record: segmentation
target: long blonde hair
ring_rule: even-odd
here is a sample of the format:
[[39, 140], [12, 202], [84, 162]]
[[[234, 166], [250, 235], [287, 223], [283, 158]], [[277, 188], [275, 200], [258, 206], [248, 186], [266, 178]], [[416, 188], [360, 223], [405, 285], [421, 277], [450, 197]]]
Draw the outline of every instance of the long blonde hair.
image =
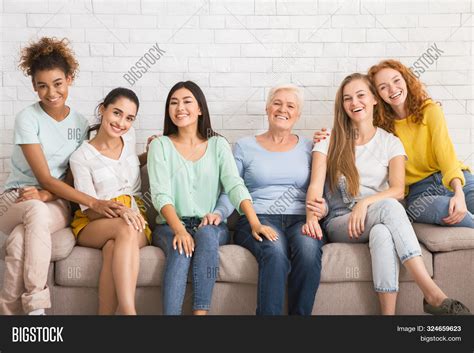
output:
[[344, 110], [343, 101], [343, 91], [345, 86], [349, 83], [355, 80], [361, 80], [365, 82], [373, 95], [377, 103], [374, 107], [374, 126], [379, 126], [384, 113], [380, 98], [377, 94], [375, 88], [370, 81], [367, 75], [358, 73], [354, 73], [344, 78], [340, 85], [335, 98], [334, 122], [331, 134], [327, 162], [327, 171], [330, 191], [334, 191], [338, 183], [340, 177], [344, 176], [346, 179], [347, 190], [351, 196], [356, 197], [359, 193], [359, 174], [355, 162], [355, 141], [357, 136], [351, 122], [350, 118]]

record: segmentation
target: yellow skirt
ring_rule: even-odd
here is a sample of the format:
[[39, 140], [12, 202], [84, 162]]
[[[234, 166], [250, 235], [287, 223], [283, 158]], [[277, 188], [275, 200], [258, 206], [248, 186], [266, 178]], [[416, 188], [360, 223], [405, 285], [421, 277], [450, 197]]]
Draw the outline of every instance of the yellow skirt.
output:
[[[80, 209], [75, 211], [74, 217], [71, 223], [72, 232], [77, 238], [82, 229], [90, 223], [89, 219]], [[121, 195], [111, 200], [120, 203], [124, 205], [129, 208], [131, 208], [131, 195]], [[143, 202], [139, 197], [135, 197], [135, 200], [138, 207], [143, 218], [147, 221], [146, 213], [145, 212], [146, 208]], [[151, 236], [152, 232], [147, 223], [144, 232], [148, 240], [149, 244], [151, 244]]]

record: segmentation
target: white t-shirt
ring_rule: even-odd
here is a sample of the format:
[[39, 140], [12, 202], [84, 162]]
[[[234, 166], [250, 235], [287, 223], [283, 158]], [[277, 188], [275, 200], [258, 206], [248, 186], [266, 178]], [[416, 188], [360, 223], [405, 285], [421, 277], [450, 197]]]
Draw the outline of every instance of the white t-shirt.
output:
[[[397, 156], [405, 156], [407, 159], [403, 145], [398, 137], [380, 128], [377, 128], [375, 135], [366, 145], [355, 146], [356, 165], [360, 178], [360, 194], [354, 199], [358, 200], [385, 190], [389, 189], [388, 179], [389, 173], [388, 169], [390, 160]], [[330, 139], [326, 139], [315, 144], [313, 148], [313, 152], [317, 151], [327, 155], [328, 152]]]
[[[71, 170], [74, 177], [74, 185], [76, 189], [100, 200], [109, 200], [121, 195], [141, 196], [140, 162], [136, 153], [136, 145], [135, 132], [133, 127], [122, 136], [124, 144], [121, 155], [118, 160], [111, 159], [103, 155], [87, 141], [84, 141], [82, 145], [71, 155], [70, 162]], [[84, 205], [80, 205], [82, 212], [88, 208]], [[132, 208], [134, 208], [134, 199], [132, 196]]]

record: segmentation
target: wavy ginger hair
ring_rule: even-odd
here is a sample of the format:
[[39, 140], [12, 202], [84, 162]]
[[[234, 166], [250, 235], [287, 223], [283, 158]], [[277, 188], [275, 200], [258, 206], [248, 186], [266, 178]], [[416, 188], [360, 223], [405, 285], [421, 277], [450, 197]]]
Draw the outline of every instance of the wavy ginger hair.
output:
[[377, 102], [374, 106], [373, 121], [374, 126], [379, 126], [384, 114], [381, 99], [377, 94], [375, 88], [370, 81], [367, 75], [358, 73], [354, 73], [344, 78], [340, 85], [335, 97], [334, 122], [331, 134], [327, 160], [327, 172], [329, 187], [332, 192], [336, 189], [339, 179], [343, 175], [346, 179], [347, 190], [351, 196], [356, 197], [359, 193], [359, 174], [355, 162], [355, 142], [357, 135], [353, 126], [350, 118], [344, 109], [343, 102], [343, 92], [346, 85], [355, 80], [360, 80], [365, 83]]
[[[407, 97], [405, 103], [405, 108], [408, 114], [414, 117], [410, 120], [416, 124], [421, 124], [423, 119], [423, 106], [426, 100], [429, 99], [429, 96], [420, 80], [416, 77], [410, 69], [397, 60], [390, 59], [388, 60], [384, 60], [373, 66], [369, 70], [367, 75], [373, 86], [375, 86], [375, 75], [383, 69], [390, 68], [398, 71], [406, 82], [407, 90]], [[397, 117], [395, 112], [390, 105], [381, 99], [380, 100], [386, 113], [378, 126], [390, 132], [394, 133], [394, 121]]]

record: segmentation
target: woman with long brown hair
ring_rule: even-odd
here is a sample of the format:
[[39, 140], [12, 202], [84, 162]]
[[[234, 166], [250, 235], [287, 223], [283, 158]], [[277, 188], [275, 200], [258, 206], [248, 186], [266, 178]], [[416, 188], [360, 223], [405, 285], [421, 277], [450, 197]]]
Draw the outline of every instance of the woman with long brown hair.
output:
[[468, 314], [469, 310], [459, 301], [448, 298], [430, 277], [421, 258], [421, 249], [413, 229], [402, 205], [397, 200], [403, 199], [406, 155], [403, 146], [398, 138], [374, 124], [382, 115], [379, 101], [374, 88], [366, 75], [356, 73], [346, 77], [341, 84], [336, 95], [334, 124], [330, 139], [316, 144], [313, 150], [312, 176], [307, 199], [312, 200], [321, 196], [327, 170], [326, 196], [329, 207], [329, 213], [323, 224], [330, 241], [335, 242], [364, 243], [369, 242], [372, 264], [374, 286], [379, 298], [382, 314], [391, 315], [395, 314], [398, 286], [399, 260], [404, 265], [424, 294], [424, 311], [433, 314]]

